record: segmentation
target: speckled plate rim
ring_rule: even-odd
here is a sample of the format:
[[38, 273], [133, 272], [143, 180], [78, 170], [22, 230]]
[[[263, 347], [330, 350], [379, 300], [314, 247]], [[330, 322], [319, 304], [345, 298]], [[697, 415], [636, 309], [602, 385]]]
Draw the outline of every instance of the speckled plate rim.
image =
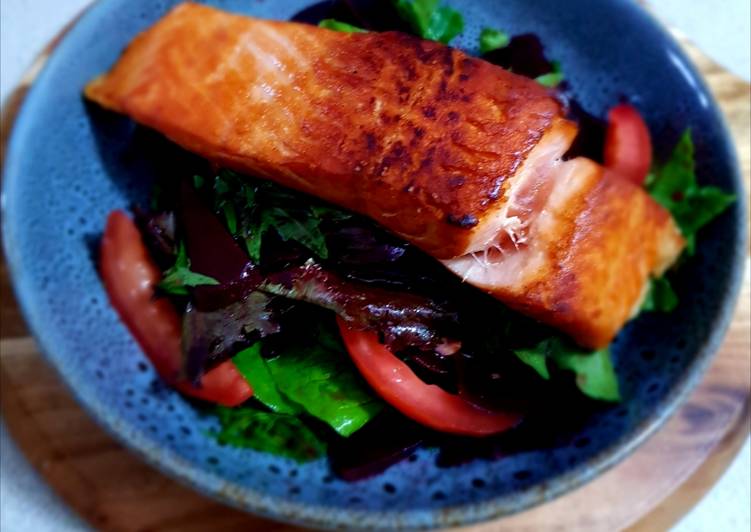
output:
[[[3, 156], [3, 173], [0, 206], [3, 245], [15, 294], [21, 311], [42, 353], [68, 387], [80, 405], [114, 438], [133, 451], [146, 462], [181, 483], [231, 506], [273, 519], [310, 527], [334, 529], [403, 529], [422, 528], [426, 522], [435, 527], [467, 525], [517, 513], [548, 501], [576, 488], [607, 471], [630, 455], [663, 425], [701, 380], [724, 338], [733, 316], [743, 279], [748, 237], [747, 225], [743, 223], [733, 244], [732, 272], [723, 298], [724, 304], [715, 319], [710, 335], [698, 350], [695, 359], [647, 419], [592, 458], [549, 482], [519, 491], [512, 502], [492, 499], [482, 502], [447, 507], [442, 509], [389, 512], [340, 509], [317, 505], [293, 503], [279, 497], [272, 497], [225, 480], [221, 477], [191, 464], [175, 453], [152, 444], [111, 412], [91, 393], [83, 393], [72, 384], [50, 354], [55, 351], [42, 333], [44, 325], [35, 312], [33, 302], [20, 287], [29, 282], [26, 273], [19, 267], [20, 261], [7, 220], [12, 220], [13, 205], [8, 203], [8, 198], [13, 197], [17, 179], [16, 162], [23, 156], [22, 133], [34, 111], [37, 89], [58, 59], [57, 48], [65, 45], [67, 35], [72, 31], [84, 31], [95, 23], [107, 2], [95, 1], [68, 25], [32, 66], [32, 73], [23, 80], [32, 84], [14, 121]], [[738, 196], [740, 220], [748, 218], [748, 204], [735, 150], [725, 119], [712, 95], [710, 108], [722, 124], [722, 141], [733, 149], [733, 179]], [[690, 61], [681, 50], [680, 55], [700, 84], [698, 89], [712, 94]], [[657, 20], [651, 18], [668, 40], [673, 40]], [[212, 489], [207, 486], [218, 486], [222, 488]]]

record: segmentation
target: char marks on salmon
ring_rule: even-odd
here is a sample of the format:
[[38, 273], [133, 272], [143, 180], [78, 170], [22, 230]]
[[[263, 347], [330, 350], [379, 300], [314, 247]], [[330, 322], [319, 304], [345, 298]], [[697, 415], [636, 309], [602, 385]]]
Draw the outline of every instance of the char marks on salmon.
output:
[[563, 330], [584, 346], [601, 347], [610, 341], [640, 302], [649, 276], [661, 274], [679, 255], [684, 243], [673, 221], [641, 188], [625, 183], [586, 159], [561, 160], [577, 133], [576, 125], [563, 118], [560, 104], [540, 84], [443, 45], [398, 33], [341, 33], [302, 24], [254, 19], [195, 4], [181, 4], [130, 44], [112, 70], [87, 85], [86, 97], [159, 131], [180, 145], [220, 165], [271, 180], [373, 218], [383, 226], [437, 258], [458, 275], [516, 309]]

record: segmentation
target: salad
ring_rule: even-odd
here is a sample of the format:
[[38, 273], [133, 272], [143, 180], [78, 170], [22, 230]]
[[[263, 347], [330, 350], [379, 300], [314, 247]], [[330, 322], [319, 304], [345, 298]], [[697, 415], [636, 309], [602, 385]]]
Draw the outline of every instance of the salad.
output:
[[[116, 210], [109, 216], [100, 248], [100, 272], [110, 300], [160, 376], [182, 394], [217, 416], [221, 429], [211, 435], [223, 444], [269, 452], [303, 462], [328, 454], [337, 475], [352, 480], [378, 472], [409, 455], [417, 445], [465, 447], [469, 456], [494, 456], [497, 442], [509, 442], [560, 397], [579, 395], [572, 404], [601, 408], [623, 400], [608, 346], [583, 347], [553, 323], [521, 313], [449, 270], [430, 253], [361, 214], [265, 179], [263, 175], [248, 175], [182, 151], [150, 132], [142, 135], [175, 156], [154, 188], [150, 204], [134, 206], [134, 216]], [[691, 131], [685, 131], [669, 158], [654, 161], [648, 128], [636, 108], [626, 102], [614, 105], [604, 121], [587, 114], [569, 93], [562, 65], [546, 56], [540, 40], [532, 34], [511, 36], [498, 28], [483, 28], [477, 48], [482, 59], [545, 86], [580, 128], [565, 158], [584, 157], [600, 162], [606, 172], [642, 188], [671, 215], [686, 245], [680, 263], [693, 255], [698, 231], [727, 208], [735, 198], [714, 187], [699, 185], [695, 174]], [[398, 30], [447, 45], [464, 30], [462, 14], [434, 0], [397, 0], [383, 10], [364, 2], [331, 2], [325, 11], [302, 12], [297, 18], [337, 32], [357, 33]], [[667, 274], [650, 279], [636, 313], [673, 311], [680, 302]], [[510, 237], [517, 249], [526, 242]]]

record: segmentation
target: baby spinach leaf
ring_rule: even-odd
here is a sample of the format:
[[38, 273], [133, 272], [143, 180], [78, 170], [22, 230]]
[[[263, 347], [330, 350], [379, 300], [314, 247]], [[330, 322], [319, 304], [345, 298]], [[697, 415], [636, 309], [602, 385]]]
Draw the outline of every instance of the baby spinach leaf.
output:
[[464, 27], [464, 21], [462, 15], [457, 11], [447, 6], [439, 6], [439, 0], [395, 0], [395, 6], [401, 18], [409, 24], [416, 35], [428, 40], [438, 41], [446, 44], [463, 31]]

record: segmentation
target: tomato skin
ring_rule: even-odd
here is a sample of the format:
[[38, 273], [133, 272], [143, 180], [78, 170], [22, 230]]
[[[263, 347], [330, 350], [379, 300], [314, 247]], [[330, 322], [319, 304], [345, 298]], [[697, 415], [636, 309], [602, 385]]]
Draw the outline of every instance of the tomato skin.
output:
[[435, 385], [426, 384], [415, 375], [409, 367], [379, 342], [375, 333], [350, 329], [345, 322], [337, 317], [337, 322], [345, 345], [353, 361], [367, 382], [383, 399], [406, 416], [428, 427], [439, 431], [469, 436], [485, 436], [500, 433], [515, 426], [521, 419], [521, 414], [510, 412], [494, 412], [486, 410], [466, 401], [459, 396], [447, 392]]
[[187, 381], [180, 381], [175, 384], [176, 389], [187, 395], [210, 402], [229, 407], [238, 406], [252, 397], [253, 391], [250, 385], [231, 360], [226, 360], [205, 373], [201, 378], [200, 388]]
[[608, 114], [608, 126], [606, 134], [604, 154], [604, 163], [606, 167], [622, 177], [642, 186], [650, 169], [652, 160], [652, 147], [649, 131], [646, 124], [640, 114], [633, 106], [624, 103], [613, 107]]
[[154, 287], [161, 277], [161, 273], [150, 257], [136, 226], [123, 211], [113, 211], [108, 218], [100, 249], [100, 272], [110, 301], [161, 377], [186, 395], [227, 406], [236, 406], [252, 396], [252, 389], [231, 361], [225, 361], [203, 375], [199, 387], [180, 379], [181, 358], [181, 326], [179, 316], [168, 300], [154, 298]]

